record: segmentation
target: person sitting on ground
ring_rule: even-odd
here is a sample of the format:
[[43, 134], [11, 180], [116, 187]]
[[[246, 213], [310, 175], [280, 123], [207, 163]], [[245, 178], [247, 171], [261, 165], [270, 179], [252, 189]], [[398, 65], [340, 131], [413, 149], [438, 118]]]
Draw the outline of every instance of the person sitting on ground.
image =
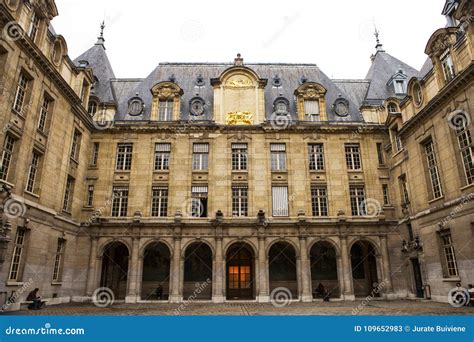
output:
[[39, 290], [40, 289], [36, 288], [34, 290], [30, 292], [27, 298], [27, 301], [32, 301], [33, 303], [28, 306], [28, 309], [33, 310], [38, 310], [42, 308], [44, 306], [45, 302], [41, 301], [41, 297], [38, 294]]
[[317, 298], [325, 298], [325, 297], [327, 294], [327, 292], [323, 284], [321, 282], [316, 289], [315, 292]]

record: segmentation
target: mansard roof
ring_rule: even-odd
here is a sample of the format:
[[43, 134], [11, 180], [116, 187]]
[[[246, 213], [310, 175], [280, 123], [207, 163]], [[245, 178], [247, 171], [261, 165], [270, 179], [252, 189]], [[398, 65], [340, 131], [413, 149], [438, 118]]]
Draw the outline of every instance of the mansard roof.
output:
[[366, 103], [375, 103], [379, 102], [381, 103], [386, 99], [390, 97], [397, 97], [394, 88], [387, 85], [387, 82], [401, 69], [408, 79], [415, 77], [420, 77], [420, 72], [414, 68], [394, 57], [384, 51], [378, 51], [374, 57], [372, 64], [365, 79], [370, 80], [370, 84], [366, 99]]

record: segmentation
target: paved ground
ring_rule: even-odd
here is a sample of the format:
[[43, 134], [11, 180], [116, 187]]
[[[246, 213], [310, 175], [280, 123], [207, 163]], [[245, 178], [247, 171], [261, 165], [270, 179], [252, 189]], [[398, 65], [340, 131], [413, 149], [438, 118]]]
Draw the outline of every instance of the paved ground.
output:
[[228, 315], [235, 316], [248, 315], [252, 316], [263, 315], [352, 315], [354, 310], [359, 308], [359, 315], [474, 315], [474, 307], [453, 308], [449, 304], [437, 303], [429, 301], [402, 300], [394, 301], [382, 301], [376, 300], [364, 306], [361, 301], [349, 302], [323, 302], [305, 303], [293, 302], [285, 307], [276, 307], [271, 304], [247, 303], [235, 303], [215, 304], [198, 302], [186, 305], [164, 303], [130, 304], [116, 303], [108, 308], [99, 308], [91, 304], [68, 304], [48, 307], [39, 311], [24, 310], [5, 314], [12, 315], [100, 315], [133, 316], [142, 315], [153, 316], [158, 315], [162, 316], [173, 315]]

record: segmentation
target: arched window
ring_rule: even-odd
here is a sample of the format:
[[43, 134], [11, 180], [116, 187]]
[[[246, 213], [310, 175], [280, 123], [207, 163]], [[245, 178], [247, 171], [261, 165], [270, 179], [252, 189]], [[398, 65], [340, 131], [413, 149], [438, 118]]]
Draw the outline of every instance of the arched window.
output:
[[393, 102], [389, 102], [387, 106], [388, 113], [390, 114], [394, 113], [398, 113], [399, 112], [398, 107], [398, 105], [397, 104]]

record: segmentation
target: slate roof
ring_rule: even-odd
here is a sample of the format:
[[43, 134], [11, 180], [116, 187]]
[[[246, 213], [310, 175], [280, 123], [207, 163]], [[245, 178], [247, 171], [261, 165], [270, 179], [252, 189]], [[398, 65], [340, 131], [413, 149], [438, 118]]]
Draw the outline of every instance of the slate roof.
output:
[[92, 47], [74, 60], [74, 65], [79, 66], [79, 62], [86, 61], [90, 64], [87, 65], [92, 68], [94, 75], [97, 79], [93, 91], [91, 95], [98, 97], [102, 103], [115, 103], [116, 101], [112, 91], [111, 80], [115, 79], [115, 75], [105, 50], [104, 41], [103, 39], [99, 38], [98, 42]]
[[419, 71], [387, 53], [384, 51], [378, 51], [374, 57], [374, 59], [366, 77], [366, 79], [370, 80], [370, 84], [366, 98], [366, 103], [375, 103], [379, 102], [381, 103], [386, 99], [390, 97], [397, 97], [394, 88], [387, 85], [387, 83], [395, 73], [396, 74], [400, 68], [407, 77], [407, 83], [411, 77], [420, 77]]
[[423, 65], [420, 71], [420, 77], [423, 78], [433, 69], [433, 66], [431, 58], [427, 58], [427, 59]]
[[[402, 69], [408, 80], [412, 77], [422, 77], [424, 72], [429, 68], [428, 61], [420, 72], [380, 49], [374, 57], [366, 79], [357, 80], [332, 80], [323, 73], [316, 64], [253, 63], [244, 65], [256, 72], [259, 78], [269, 80], [265, 89], [265, 108], [267, 119], [272, 115], [274, 101], [279, 97], [285, 97], [290, 103], [290, 112], [293, 118], [297, 119], [295, 91], [302, 83], [302, 77], [308, 82], [317, 82], [327, 89], [326, 102], [329, 121], [350, 122], [359, 122], [364, 120], [359, 110], [362, 105], [379, 105], [389, 97], [396, 96], [393, 87], [388, 87], [387, 83], [393, 75]], [[172, 78], [177, 85], [182, 88], [184, 93], [181, 99], [181, 118], [185, 120], [189, 119], [190, 101], [195, 97], [201, 97], [206, 103], [206, 119], [212, 120], [213, 116], [214, 91], [210, 79], [218, 78], [227, 69], [233, 66], [233, 63], [160, 63], [145, 79], [116, 79], [112, 67], [106, 53], [103, 38], [99, 38], [98, 42], [74, 61], [77, 66], [82, 61], [87, 61], [97, 79], [93, 95], [97, 96], [101, 102], [113, 103], [117, 106], [116, 121], [132, 120], [143, 121], [149, 121], [152, 99], [151, 88], [159, 82], [168, 81]], [[141, 98], [145, 104], [145, 109], [143, 115], [133, 116], [128, 115], [129, 100], [135, 97]], [[349, 115], [345, 117], [336, 115], [333, 108], [333, 103], [339, 98], [345, 98], [349, 103]], [[277, 75], [281, 81], [281, 86], [277, 87], [273, 85], [273, 80]], [[199, 86], [195, 83], [198, 77], [202, 77], [204, 85]]]

